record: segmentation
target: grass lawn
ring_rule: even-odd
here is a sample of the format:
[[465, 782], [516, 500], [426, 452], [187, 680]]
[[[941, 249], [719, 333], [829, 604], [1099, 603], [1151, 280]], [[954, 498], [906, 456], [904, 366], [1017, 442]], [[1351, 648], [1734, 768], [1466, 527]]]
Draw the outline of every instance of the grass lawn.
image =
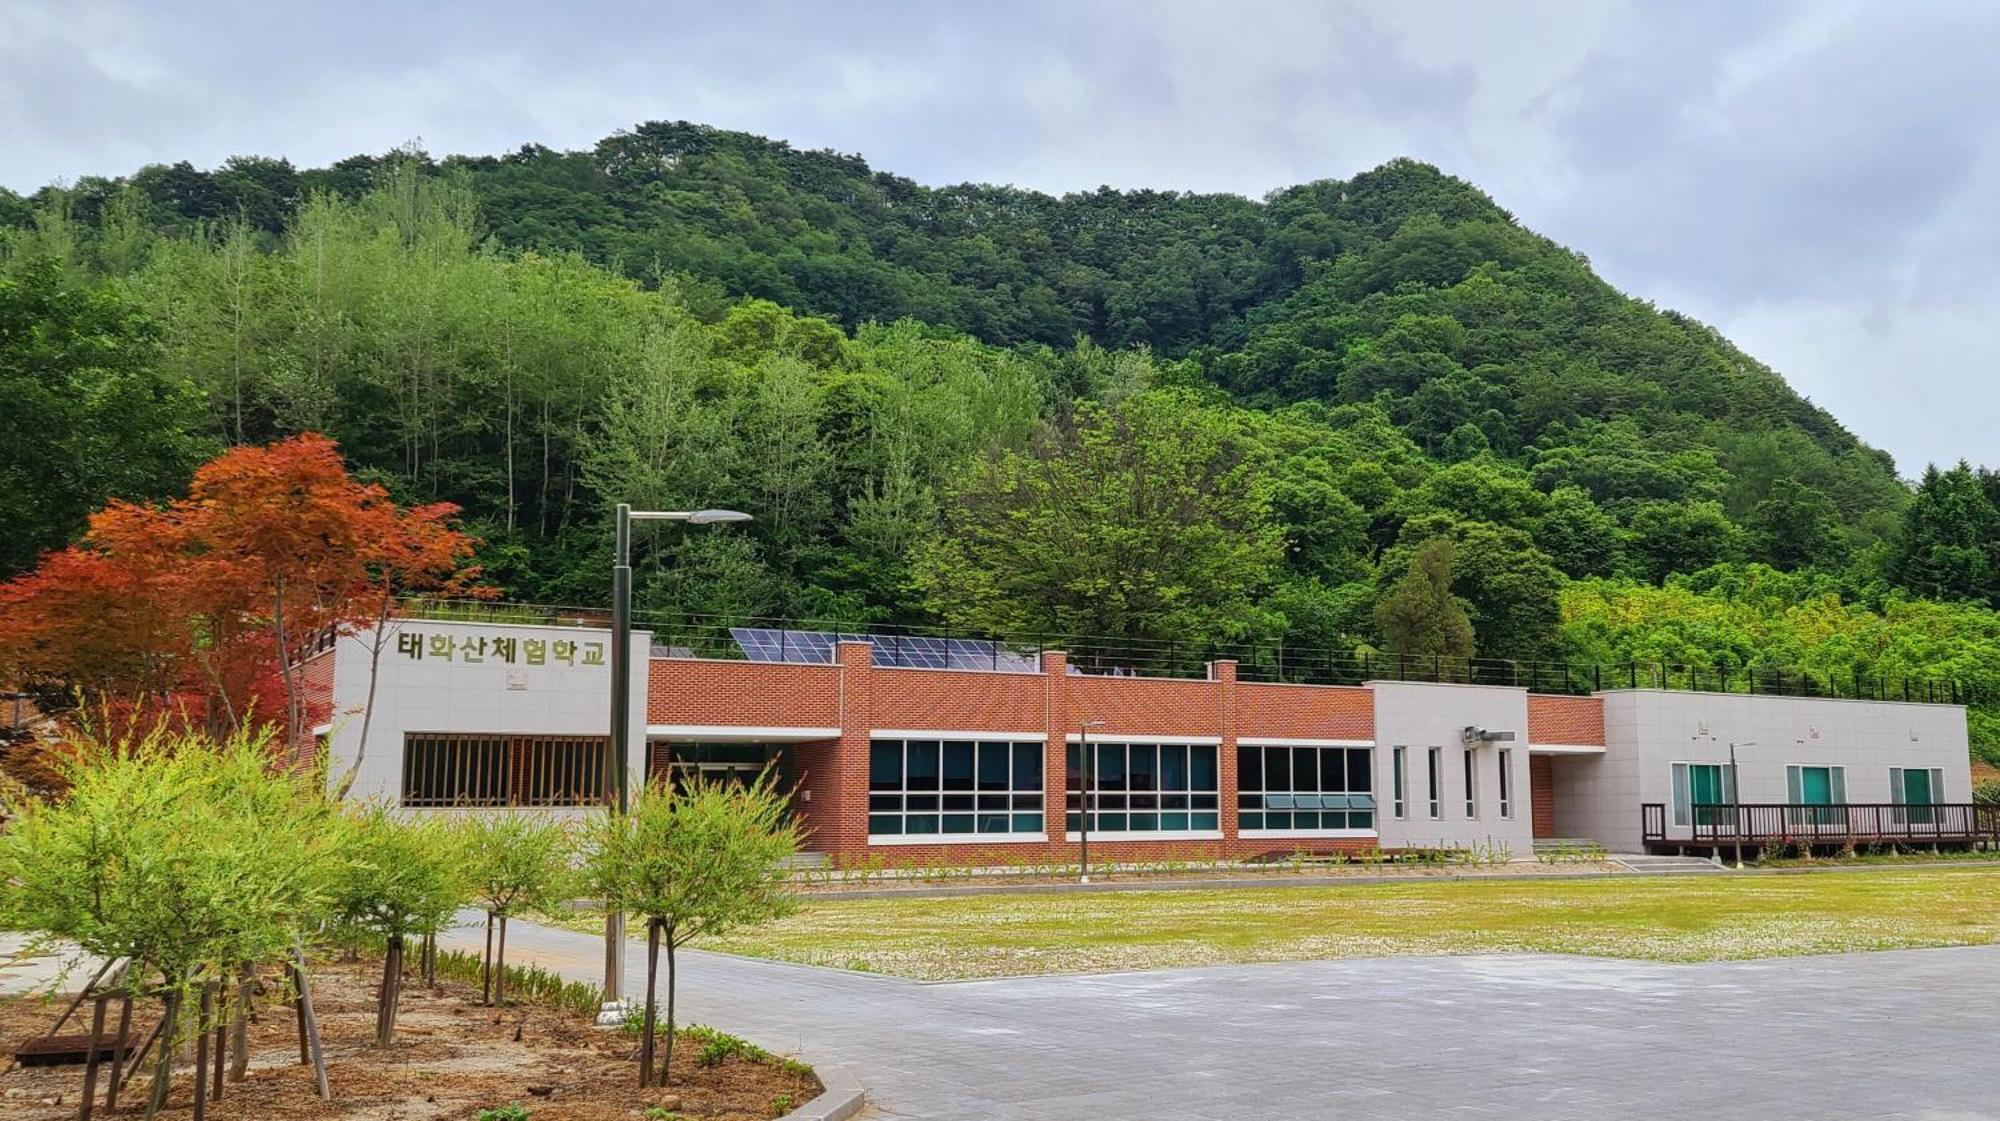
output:
[[1555, 952], [1676, 961], [1750, 958], [2000, 942], [2000, 870], [1968, 868], [1754, 876], [1693, 875], [1576, 880], [1471, 880], [1408, 884], [852, 900], [808, 899], [798, 914], [778, 924], [703, 944], [703, 948], [790, 961], [933, 979], [1130, 970], [1205, 964], [1415, 954]]

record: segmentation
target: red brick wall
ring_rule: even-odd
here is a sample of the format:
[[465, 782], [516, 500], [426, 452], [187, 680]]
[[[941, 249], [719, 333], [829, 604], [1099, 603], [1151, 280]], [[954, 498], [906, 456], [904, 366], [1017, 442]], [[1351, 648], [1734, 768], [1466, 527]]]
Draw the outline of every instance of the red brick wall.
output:
[[1528, 698], [1528, 736], [1531, 744], [1605, 745], [1605, 736], [1602, 699], [1598, 697], [1555, 696], [1531, 694]]
[[1529, 758], [1530, 776], [1530, 792], [1532, 808], [1532, 835], [1537, 838], [1551, 838], [1557, 836], [1554, 799], [1553, 760], [1551, 756], [1530, 754]]
[[840, 668], [832, 666], [654, 658], [648, 668], [647, 720], [649, 724], [823, 727], [840, 726]]
[[1374, 739], [1373, 695], [1367, 688], [1242, 683], [1235, 687], [1235, 702], [1241, 734], [1282, 738]]
[[302, 711], [302, 721], [292, 748], [292, 764], [296, 767], [310, 767], [316, 762], [319, 749], [318, 737], [313, 734], [313, 729], [332, 720], [335, 661], [335, 649], [328, 648], [294, 667], [295, 682], [299, 691]]
[[1031, 674], [873, 667], [877, 689], [871, 706], [873, 727], [907, 729], [967, 729], [993, 731], [1040, 731], [1047, 723], [1046, 696], [1041, 675]]

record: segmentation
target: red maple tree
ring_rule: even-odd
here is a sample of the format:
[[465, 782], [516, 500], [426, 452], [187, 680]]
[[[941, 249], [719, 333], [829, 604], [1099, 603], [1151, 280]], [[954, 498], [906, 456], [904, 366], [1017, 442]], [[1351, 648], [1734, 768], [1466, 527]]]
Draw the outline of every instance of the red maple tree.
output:
[[458, 508], [449, 504], [399, 508], [382, 487], [350, 477], [332, 440], [309, 433], [274, 444], [233, 448], [197, 470], [187, 497], [151, 507], [115, 501], [93, 517], [80, 543], [44, 557], [35, 570], [0, 586], [0, 678], [73, 688], [136, 721], [172, 720], [227, 733], [248, 722], [275, 725], [296, 749], [307, 718], [295, 673], [300, 648], [318, 637], [382, 626], [400, 595], [481, 593], [470, 560], [476, 541], [451, 524]]

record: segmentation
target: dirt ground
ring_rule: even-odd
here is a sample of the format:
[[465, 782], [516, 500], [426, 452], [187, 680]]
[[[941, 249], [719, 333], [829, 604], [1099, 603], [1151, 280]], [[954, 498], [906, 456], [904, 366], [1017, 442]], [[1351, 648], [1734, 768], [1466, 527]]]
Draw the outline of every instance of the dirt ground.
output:
[[[380, 964], [317, 964], [313, 990], [326, 1048], [333, 1101], [314, 1095], [311, 1068], [300, 1064], [295, 1018], [289, 1005], [262, 1001], [250, 1029], [251, 1067], [245, 1082], [227, 1084], [222, 1101], [211, 1101], [209, 1116], [219, 1121], [321, 1118], [367, 1121], [473, 1118], [477, 1110], [519, 1102], [539, 1121], [627, 1121], [661, 1105], [680, 1117], [735, 1121], [771, 1118], [812, 1098], [821, 1088], [808, 1074], [733, 1056], [710, 1068], [697, 1065], [698, 1048], [684, 1039], [676, 1048], [672, 1087], [641, 1090], [637, 1085], [636, 1040], [620, 1031], [597, 1029], [573, 1013], [532, 1006], [480, 1008], [477, 987], [442, 979], [434, 990], [410, 982], [403, 992], [396, 1045], [384, 1051], [373, 1046], [374, 997]], [[0, 1116], [10, 1121], [52, 1121], [76, 1117], [84, 1067], [15, 1067], [0, 1076]], [[48, 1029], [67, 1001], [18, 998], [0, 1001], [0, 1038], [10, 1062], [13, 1046]], [[121, 1092], [116, 1116], [138, 1116], [149, 1089], [150, 1062]], [[193, 1071], [183, 1066], [173, 1084], [167, 1117], [191, 1117]], [[88, 1006], [63, 1030], [88, 1032]], [[157, 1012], [148, 1009], [134, 1035], [142, 1038]], [[100, 1074], [99, 1101], [108, 1070]]]

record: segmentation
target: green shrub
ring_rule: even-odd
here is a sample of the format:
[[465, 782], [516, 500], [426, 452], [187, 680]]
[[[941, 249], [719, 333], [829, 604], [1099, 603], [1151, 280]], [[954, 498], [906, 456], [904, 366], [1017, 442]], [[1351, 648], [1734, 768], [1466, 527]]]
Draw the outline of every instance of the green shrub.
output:
[[1975, 783], [1973, 789], [1973, 798], [1976, 803], [1987, 805], [2000, 805], [2000, 778], [1991, 778], [1981, 780]]
[[475, 1121], [528, 1121], [533, 1114], [517, 1101], [504, 1106], [482, 1109], [477, 1112]]
[[781, 1117], [791, 1112], [795, 1106], [793, 1095], [785, 1092], [774, 1096], [771, 1102], [771, 1111], [774, 1118]]

